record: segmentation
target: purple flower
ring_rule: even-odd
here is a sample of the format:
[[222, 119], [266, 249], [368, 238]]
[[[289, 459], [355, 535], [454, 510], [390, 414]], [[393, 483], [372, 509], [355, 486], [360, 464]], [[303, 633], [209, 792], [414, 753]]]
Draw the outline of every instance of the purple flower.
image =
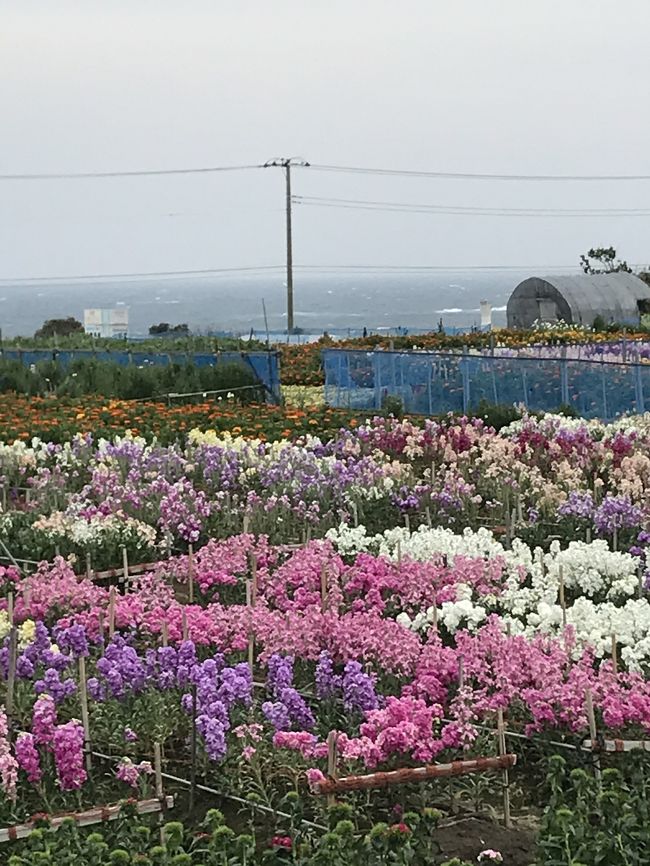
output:
[[361, 664], [356, 661], [350, 661], [345, 665], [343, 679], [343, 694], [344, 706], [347, 712], [356, 711], [363, 713], [378, 708], [378, 700], [375, 691], [373, 679], [363, 671]]
[[341, 676], [334, 673], [334, 664], [330, 654], [325, 650], [320, 654], [318, 663], [316, 667], [315, 676], [316, 689], [317, 697], [322, 700], [332, 696], [340, 691], [342, 684], [342, 680]]
[[631, 528], [639, 526], [643, 519], [643, 513], [640, 508], [632, 504], [628, 496], [607, 496], [596, 510], [594, 514], [594, 527], [600, 535], [612, 535], [615, 530]]
[[591, 519], [594, 513], [594, 504], [591, 492], [572, 491], [565, 502], [558, 507], [557, 512], [559, 516], [575, 517], [585, 519]]
[[293, 685], [293, 674], [294, 656], [282, 656], [276, 653], [271, 656], [268, 660], [267, 689], [273, 697], [277, 697], [282, 690]]

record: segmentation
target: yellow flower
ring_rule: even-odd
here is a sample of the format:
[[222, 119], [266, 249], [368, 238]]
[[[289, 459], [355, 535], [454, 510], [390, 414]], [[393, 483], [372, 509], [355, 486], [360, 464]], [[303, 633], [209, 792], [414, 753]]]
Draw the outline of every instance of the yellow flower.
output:
[[20, 626], [18, 630], [18, 643], [21, 648], [25, 647], [32, 642], [35, 636], [35, 622], [30, 619], [26, 619]]

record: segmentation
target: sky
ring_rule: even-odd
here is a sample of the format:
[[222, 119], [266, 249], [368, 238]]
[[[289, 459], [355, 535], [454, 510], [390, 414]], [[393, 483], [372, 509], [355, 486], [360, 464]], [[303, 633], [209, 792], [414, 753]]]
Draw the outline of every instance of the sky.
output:
[[[650, 4], [645, 0], [452, 0], [209, 0], [56, 0], [0, 0], [0, 174], [158, 169], [261, 163], [272, 157], [299, 156], [314, 163], [451, 172], [529, 174], [650, 174], [649, 52]], [[271, 265], [284, 262], [284, 181], [280, 169], [258, 169], [227, 174], [92, 180], [0, 181], [0, 281], [24, 277]], [[588, 246], [613, 244], [630, 263], [650, 261], [649, 217], [522, 218], [370, 211], [294, 206], [294, 259], [299, 264], [450, 265], [573, 265]], [[329, 173], [295, 168], [292, 187], [297, 195], [470, 207], [553, 208], [643, 208], [649, 205], [650, 181], [614, 183], [481, 182]]]

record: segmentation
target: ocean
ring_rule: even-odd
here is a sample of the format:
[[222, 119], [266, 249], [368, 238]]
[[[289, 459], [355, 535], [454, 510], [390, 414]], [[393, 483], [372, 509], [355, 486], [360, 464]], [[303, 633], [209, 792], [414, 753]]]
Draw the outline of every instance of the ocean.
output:
[[[127, 306], [129, 310], [129, 332], [135, 338], [145, 336], [152, 324], [167, 322], [171, 324], [187, 323], [192, 331], [199, 333], [220, 332], [248, 335], [252, 327], [257, 334], [265, 331], [264, 304], [270, 332], [286, 330], [286, 284], [281, 276], [230, 276], [226, 278], [215, 276], [185, 278], [139, 279], [66, 283], [60, 282], [32, 284], [0, 282], [0, 325], [3, 337], [30, 336], [46, 319], [73, 316], [82, 321], [84, 308]], [[505, 305], [514, 287], [528, 273], [460, 271], [430, 274], [340, 273], [334, 275], [296, 274], [294, 278], [295, 325], [308, 333], [344, 333], [348, 330], [404, 329], [414, 331], [436, 330], [441, 319], [447, 328], [467, 328], [480, 324], [479, 303], [485, 299], [493, 305], [493, 324], [505, 325]]]

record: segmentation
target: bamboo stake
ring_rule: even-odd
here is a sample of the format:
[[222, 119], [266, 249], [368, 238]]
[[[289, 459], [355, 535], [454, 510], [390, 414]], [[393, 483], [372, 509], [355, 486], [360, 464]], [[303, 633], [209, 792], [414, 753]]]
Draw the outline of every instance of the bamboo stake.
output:
[[251, 603], [252, 607], [256, 607], [258, 594], [258, 564], [256, 555], [251, 551], [249, 555], [251, 582]]
[[109, 618], [108, 631], [109, 641], [114, 636], [115, 628], [115, 616], [116, 594], [115, 586], [111, 586], [109, 592]]
[[[509, 778], [508, 766], [504, 766], [502, 771], [503, 789], [504, 825], [506, 829], [511, 829], [512, 825], [510, 809]], [[499, 708], [497, 712], [497, 730], [498, 748], [499, 756], [502, 757], [507, 754], [506, 749], [505, 728], [503, 716], [503, 709]]]
[[[588, 721], [592, 746], [597, 742], [597, 730], [593, 702], [592, 690], [588, 687], [585, 692], [585, 708]], [[594, 771], [596, 779], [600, 784], [601, 778], [601, 768], [600, 757], [596, 751], [594, 759]]]
[[189, 602], [191, 605], [194, 601], [194, 556], [193, 545], [189, 543], [188, 550], [188, 573], [189, 589], [188, 593], [189, 597]]
[[14, 620], [14, 597], [13, 592], [9, 592], [7, 602], [7, 611], [10, 627], [8, 668], [7, 681], [7, 689], [5, 706], [9, 729], [11, 730], [14, 702], [15, 680], [16, 672], [17, 650], [17, 641], [18, 637], [17, 630]]
[[84, 733], [84, 746], [86, 769], [89, 775], [91, 771], [91, 747], [89, 717], [86, 668], [86, 663], [85, 656], [81, 655], [78, 660], [81, 713]]
[[197, 688], [196, 683], [193, 683], [191, 692], [192, 700], [192, 720], [191, 743], [191, 766], [190, 789], [189, 808], [190, 814], [193, 810], [196, 787], [197, 751], [197, 729], [196, 725], [197, 707]]
[[[156, 797], [162, 805], [164, 801], [164, 797], [162, 773], [161, 746], [159, 742], [154, 742], [154, 763], [155, 785]], [[165, 843], [164, 842], [162, 819], [162, 815], [159, 815], [159, 824], [161, 844]]]
[[[334, 731], [329, 731], [327, 739], [328, 752], [327, 775], [329, 780], [335, 782], [338, 780], [337, 764], [338, 766], [337, 753], [338, 732]], [[328, 795], [327, 801], [329, 806], [334, 805], [335, 800], [334, 793]]]
[[328, 593], [329, 595], [328, 580], [327, 565], [324, 561], [321, 566], [320, 579], [321, 603], [321, 610], [324, 614], [328, 605]]
[[567, 622], [564, 576], [563, 571], [563, 567], [560, 565], [558, 569], [559, 587], [559, 600], [562, 610], [562, 618], [563, 628], [566, 628]]
[[254, 658], [255, 654], [254, 637], [252, 625], [252, 616], [254, 609], [252, 594], [252, 581], [249, 579], [246, 580], [246, 604], [249, 610], [250, 614], [249, 636], [248, 643], [248, 663], [252, 679], [254, 675]]

